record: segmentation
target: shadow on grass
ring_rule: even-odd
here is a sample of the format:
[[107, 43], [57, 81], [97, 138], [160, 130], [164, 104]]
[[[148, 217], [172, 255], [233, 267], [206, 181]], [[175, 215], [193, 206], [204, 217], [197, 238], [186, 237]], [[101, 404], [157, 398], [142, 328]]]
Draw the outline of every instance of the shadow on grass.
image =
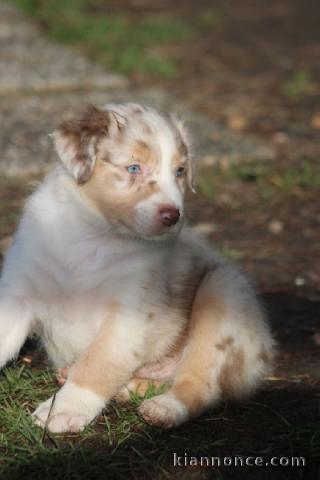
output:
[[[311, 388], [298, 386], [290, 389], [266, 390], [249, 402], [223, 406], [199, 419], [172, 431], [166, 432], [149, 428], [143, 432], [135, 432], [120, 445], [113, 447], [101, 436], [84, 443], [79, 438], [73, 443], [64, 444], [63, 436], [50, 437], [51, 447], [47, 438], [46, 451], [21, 462], [13, 463], [2, 472], [2, 479], [82, 479], [86, 478], [105, 479], [121, 479], [204, 478], [223, 479], [227, 478], [244, 479], [318, 479], [317, 473], [320, 450], [319, 427], [314, 423], [317, 407], [315, 402], [316, 390]], [[262, 457], [264, 462], [268, 462], [273, 457], [305, 457], [306, 467], [241, 467], [233, 468], [215, 463], [216, 467], [199, 467], [190, 465], [190, 457], [198, 457], [198, 462], [201, 456], [215, 457], [256, 456]], [[180, 457], [180, 466], [174, 466], [174, 453]], [[189, 465], [183, 465], [187, 457]]]

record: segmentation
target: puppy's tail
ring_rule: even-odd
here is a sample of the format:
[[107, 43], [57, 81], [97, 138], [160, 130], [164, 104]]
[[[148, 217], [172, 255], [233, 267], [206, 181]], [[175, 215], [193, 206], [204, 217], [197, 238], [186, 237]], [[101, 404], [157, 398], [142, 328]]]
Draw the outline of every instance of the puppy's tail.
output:
[[8, 297], [4, 298], [1, 294], [0, 299], [0, 369], [9, 361], [17, 356], [31, 329], [32, 317], [31, 309], [27, 302], [20, 298], [12, 297]]

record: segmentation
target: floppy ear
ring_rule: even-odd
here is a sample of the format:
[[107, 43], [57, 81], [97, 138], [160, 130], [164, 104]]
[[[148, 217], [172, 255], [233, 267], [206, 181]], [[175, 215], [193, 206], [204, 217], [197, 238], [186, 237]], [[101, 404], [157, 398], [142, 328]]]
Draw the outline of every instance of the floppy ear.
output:
[[120, 130], [122, 126], [114, 113], [91, 106], [90, 106], [84, 115], [79, 119], [64, 122], [58, 129], [51, 134], [57, 152], [60, 158], [68, 170], [74, 177], [79, 185], [88, 181], [93, 171], [95, 165], [96, 159], [97, 146], [100, 139], [105, 136], [109, 136]]
[[190, 138], [189, 133], [184, 124], [176, 115], [172, 114], [171, 119], [177, 130], [181, 138], [182, 144], [182, 148], [187, 159], [188, 171], [187, 175], [188, 180], [188, 184], [190, 188], [193, 192], [196, 192], [194, 185], [194, 158], [192, 150], [192, 146]]

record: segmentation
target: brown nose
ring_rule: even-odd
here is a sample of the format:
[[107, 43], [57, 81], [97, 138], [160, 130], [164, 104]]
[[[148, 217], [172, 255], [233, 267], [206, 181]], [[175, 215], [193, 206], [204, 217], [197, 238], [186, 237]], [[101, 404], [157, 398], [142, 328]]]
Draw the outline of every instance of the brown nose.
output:
[[178, 209], [174, 207], [168, 206], [164, 207], [159, 210], [159, 217], [162, 224], [169, 227], [174, 225], [178, 222], [180, 215], [180, 213]]

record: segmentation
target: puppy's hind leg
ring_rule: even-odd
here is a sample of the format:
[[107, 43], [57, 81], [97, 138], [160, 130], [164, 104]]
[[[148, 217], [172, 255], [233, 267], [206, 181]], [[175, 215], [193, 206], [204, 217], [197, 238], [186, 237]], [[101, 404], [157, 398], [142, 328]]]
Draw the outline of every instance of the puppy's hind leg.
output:
[[191, 417], [199, 415], [204, 409], [217, 403], [221, 398], [232, 397], [239, 397], [249, 391], [257, 385], [267, 370], [267, 365], [272, 355], [273, 342], [254, 295], [245, 279], [232, 267], [222, 265], [206, 276], [197, 293], [193, 308], [188, 339], [183, 358], [170, 390], [166, 393], [144, 401], [139, 408], [139, 413], [151, 425], [167, 428], [177, 426]]
[[5, 292], [1, 292], [0, 297], [0, 369], [9, 361], [16, 357], [25, 340], [30, 332], [33, 317], [31, 309], [27, 301], [14, 296], [6, 295]]

